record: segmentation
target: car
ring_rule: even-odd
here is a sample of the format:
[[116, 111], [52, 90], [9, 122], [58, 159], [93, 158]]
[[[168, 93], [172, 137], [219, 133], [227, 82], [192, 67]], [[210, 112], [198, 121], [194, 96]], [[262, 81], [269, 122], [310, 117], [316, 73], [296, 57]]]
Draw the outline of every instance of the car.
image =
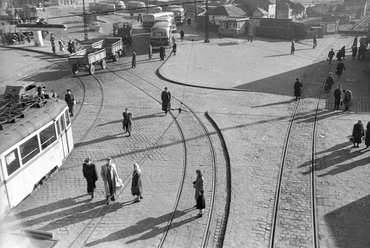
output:
[[92, 31], [99, 31], [101, 27], [100, 26], [99, 22], [93, 22], [89, 23], [89, 30]]

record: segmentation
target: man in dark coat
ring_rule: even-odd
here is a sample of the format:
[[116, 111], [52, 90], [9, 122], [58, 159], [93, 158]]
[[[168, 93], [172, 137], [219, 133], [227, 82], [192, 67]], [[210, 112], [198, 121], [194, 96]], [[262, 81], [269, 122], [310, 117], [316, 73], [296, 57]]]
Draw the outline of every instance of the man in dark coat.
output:
[[125, 110], [125, 112], [123, 112], [123, 125], [124, 133], [128, 132], [129, 136], [131, 135], [132, 125], [132, 113], [129, 112], [127, 107]]
[[370, 120], [367, 124], [366, 128], [366, 132], [365, 141], [366, 149], [369, 148], [370, 144]]
[[342, 98], [342, 87], [340, 84], [337, 89], [334, 92], [334, 98], [335, 96], [334, 105], [334, 110], [339, 110], [339, 108]]
[[331, 64], [331, 62], [335, 54], [333, 50], [333, 47], [330, 52], [329, 50], [328, 57], [329, 64]]
[[136, 68], [136, 55], [137, 57], [135, 50], [133, 50], [132, 59], [132, 68]]
[[95, 198], [94, 197], [94, 191], [96, 187], [96, 182], [98, 179], [98, 175], [95, 164], [91, 163], [91, 159], [90, 158], [86, 158], [83, 164], [83, 175], [85, 178], [87, 182], [87, 193], [91, 195], [91, 199]]
[[185, 39], [184, 38], [185, 33], [183, 32], [185, 31], [181, 30], [180, 33], [181, 40]]
[[296, 78], [296, 82], [294, 84], [294, 92], [295, 100], [296, 100], [300, 99], [302, 91], [303, 84], [300, 82], [298, 78]]
[[163, 60], [164, 60], [165, 54], [165, 49], [163, 45], [162, 44], [159, 50], [160, 52], [160, 59]]
[[325, 83], [325, 87], [324, 88], [326, 93], [329, 93], [332, 87], [333, 84], [334, 86], [334, 79], [332, 73], [330, 72], [327, 78]]
[[174, 55], [176, 55], [177, 47], [177, 45], [178, 44], [174, 43], [172, 48], [174, 49], [172, 51]]
[[164, 90], [161, 95], [162, 105], [162, 111], [164, 111], [167, 115], [167, 112], [171, 110], [171, 94], [168, 90], [166, 86], [164, 89]]
[[316, 48], [317, 44], [317, 35], [315, 34], [313, 38], [313, 48]]
[[73, 117], [73, 109], [75, 102], [74, 96], [68, 88], [67, 93], [65, 96], [65, 100], [69, 108], [69, 112], [71, 117]]
[[338, 60], [338, 63], [336, 68], [336, 72], [335, 72], [338, 76], [339, 79], [342, 74], [343, 70], [346, 70], [344, 64], [342, 60]]
[[353, 143], [354, 143], [353, 147], [355, 147], [359, 148], [359, 144], [362, 143], [362, 136], [364, 136], [364, 130], [363, 125], [361, 120], [359, 120], [358, 123], [355, 124], [353, 128], [353, 134], [352, 132], [353, 139]]
[[291, 54], [294, 54], [295, 50], [295, 40], [293, 39], [291, 43]]
[[355, 59], [357, 54], [357, 49], [358, 51], [357, 46], [352, 46], [352, 55], [353, 59]]

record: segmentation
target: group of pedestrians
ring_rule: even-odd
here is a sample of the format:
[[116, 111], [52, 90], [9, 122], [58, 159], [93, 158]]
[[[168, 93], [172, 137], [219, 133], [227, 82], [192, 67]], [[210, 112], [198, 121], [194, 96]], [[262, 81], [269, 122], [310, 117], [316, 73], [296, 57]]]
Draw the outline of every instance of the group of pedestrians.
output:
[[343, 112], [349, 111], [349, 109], [353, 104], [353, 96], [351, 90], [342, 88], [342, 85], [338, 85], [336, 90], [334, 92], [334, 110], [339, 110], [339, 106], [344, 105], [344, 109]]
[[366, 60], [366, 56], [367, 52], [366, 42], [360, 40], [360, 45], [358, 49], [358, 36], [356, 36], [353, 43], [352, 48], [351, 46], [352, 52], [352, 58], [355, 59], [357, 55], [358, 56], [357, 59], [360, 60]]
[[370, 121], [367, 123], [366, 130], [364, 128], [361, 120], [360, 120], [355, 124], [354, 125], [351, 139], [353, 143], [353, 147], [355, 148], [359, 148], [359, 144], [363, 143], [362, 142], [363, 137], [365, 137], [364, 140], [366, 147], [366, 149], [368, 149], [370, 145]]
[[[116, 165], [112, 162], [112, 158], [107, 158], [105, 164], [101, 168], [100, 175], [103, 181], [105, 192], [106, 200], [105, 204], [108, 204], [112, 202], [116, 201], [116, 196], [117, 188], [124, 187], [124, 185], [118, 174]], [[90, 158], [86, 158], [83, 164], [83, 175], [86, 180], [87, 184], [87, 193], [90, 195], [92, 200], [94, 198], [94, 194], [96, 187], [96, 183], [99, 178], [96, 166]], [[142, 193], [141, 170], [139, 165], [135, 162], [133, 170], [131, 188], [131, 194], [136, 197], [134, 201], [138, 202], [143, 198]]]

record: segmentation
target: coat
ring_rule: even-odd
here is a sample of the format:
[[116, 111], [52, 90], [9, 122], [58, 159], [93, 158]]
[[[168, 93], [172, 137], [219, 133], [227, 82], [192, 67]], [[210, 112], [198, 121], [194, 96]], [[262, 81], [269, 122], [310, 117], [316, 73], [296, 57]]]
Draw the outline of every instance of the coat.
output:
[[352, 135], [354, 139], [354, 143], [359, 143], [363, 142], [361, 140], [362, 136], [364, 136], [364, 129], [362, 124], [360, 124], [356, 123], [353, 128], [353, 130]]
[[299, 97], [301, 96], [302, 90], [303, 85], [302, 84], [300, 81], [296, 81], [294, 85], [294, 96]]
[[130, 132], [131, 132], [132, 118], [132, 113], [128, 112], [129, 113], [123, 112], [123, 128], [125, 129], [127, 126], [127, 130], [125, 131]]
[[133, 52], [132, 57], [132, 67], [136, 67], [136, 54], [137, 53]]
[[344, 104], [346, 108], [351, 107], [352, 105], [352, 92], [350, 90], [346, 90], [344, 94], [343, 101]]
[[342, 90], [339, 88], [338, 88], [334, 91], [335, 103], [337, 105], [339, 105], [342, 98]]
[[133, 196], [141, 196], [142, 194], [142, 187], [141, 174], [141, 170], [134, 170], [132, 177], [132, 181], [131, 192]]
[[195, 201], [197, 201], [199, 196], [201, 195], [201, 191], [205, 192], [204, 191], [204, 178], [203, 176], [199, 176], [196, 178], [195, 185]]
[[344, 69], [345, 71], [345, 67], [343, 62], [338, 62], [336, 69], [336, 72], [335, 73], [339, 76], [341, 76], [343, 71]]
[[366, 131], [365, 142], [366, 146], [370, 146], [370, 123], [369, 121], [366, 127]]
[[162, 110], [165, 111], [170, 111], [171, 107], [171, 93], [168, 91], [163, 91], [161, 95], [162, 105]]
[[118, 176], [116, 168], [114, 164], [112, 164], [110, 171], [108, 168], [108, 164], [106, 164], [101, 167], [101, 176], [104, 183], [105, 191], [107, 196], [111, 196], [115, 194], [116, 192], [116, 184]]

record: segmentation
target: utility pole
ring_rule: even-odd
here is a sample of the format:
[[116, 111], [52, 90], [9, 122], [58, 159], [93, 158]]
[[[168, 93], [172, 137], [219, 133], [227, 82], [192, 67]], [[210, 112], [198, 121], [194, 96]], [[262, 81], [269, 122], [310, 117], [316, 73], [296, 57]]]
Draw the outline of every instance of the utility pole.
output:
[[84, 30], [84, 40], [88, 40], [88, 31], [87, 24], [86, 15], [85, 4], [85, 0], [83, 0], [83, 14]]
[[209, 14], [208, 1], [210, 0], [206, 0], [206, 7], [205, 22], [205, 41], [203, 42], [208, 43], [210, 42], [209, 37]]

